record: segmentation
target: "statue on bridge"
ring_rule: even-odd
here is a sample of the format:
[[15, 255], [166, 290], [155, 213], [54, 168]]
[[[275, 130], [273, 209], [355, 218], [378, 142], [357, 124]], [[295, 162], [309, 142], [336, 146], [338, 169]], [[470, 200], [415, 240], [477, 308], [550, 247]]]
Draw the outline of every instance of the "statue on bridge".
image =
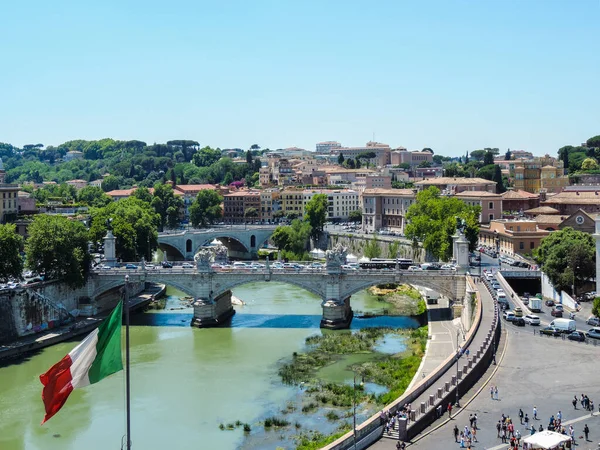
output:
[[326, 250], [326, 264], [328, 268], [340, 268], [342, 265], [346, 264], [347, 248], [340, 243], [339, 243], [330, 250]]
[[222, 244], [211, 247], [214, 252], [214, 261], [220, 263], [226, 263], [228, 260], [228, 250], [226, 246]]
[[467, 225], [465, 219], [458, 217], [456, 217], [456, 229], [457, 233], [464, 235]]
[[208, 248], [202, 248], [195, 254], [194, 258], [198, 271], [209, 271], [212, 261], [214, 261], [215, 253], [212, 249]]

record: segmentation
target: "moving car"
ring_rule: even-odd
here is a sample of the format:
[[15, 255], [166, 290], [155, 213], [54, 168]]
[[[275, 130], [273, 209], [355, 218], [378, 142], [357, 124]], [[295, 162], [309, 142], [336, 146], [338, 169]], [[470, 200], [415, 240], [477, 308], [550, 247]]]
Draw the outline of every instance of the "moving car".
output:
[[586, 335], [589, 338], [600, 339], [600, 328], [596, 327], [589, 329]]
[[549, 326], [544, 328], [539, 331], [541, 335], [542, 334], [554, 336], [558, 336], [562, 333], [559, 330], [553, 327]]
[[513, 324], [517, 326], [525, 326], [526, 323], [525, 322], [523, 318], [524, 317], [515, 317], [512, 321]]
[[515, 316], [513, 312], [511, 311], [505, 311], [503, 315], [504, 319], [508, 321], [513, 321], [515, 318]]
[[584, 342], [586, 338], [584, 333], [579, 331], [574, 331], [567, 336], [567, 339], [575, 341]]
[[525, 316], [524, 317], [524, 321], [529, 324], [532, 325], [540, 325], [540, 319], [538, 316], [529, 314]]
[[600, 318], [594, 316], [590, 316], [587, 320], [586, 323], [594, 327], [600, 327]]
[[173, 266], [173, 264], [167, 261], [163, 261], [161, 264], [162, 268], [172, 268]]
[[545, 305], [549, 307], [553, 307], [555, 304], [553, 300], [546, 300], [545, 303]]
[[556, 309], [552, 309], [551, 314], [554, 317], [562, 318], [563, 314], [562, 310]]
[[519, 307], [515, 307], [514, 309], [514, 313], [516, 317], [518, 317], [522, 318], [523, 316], [523, 312], [521, 308]]
[[128, 269], [137, 269], [137, 265], [129, 263], [127, 264], [126, 264], [125, 268]]
[[182, 268], [194, 268], [194, 265], [190, 263], [183, 263], [182, 266]]

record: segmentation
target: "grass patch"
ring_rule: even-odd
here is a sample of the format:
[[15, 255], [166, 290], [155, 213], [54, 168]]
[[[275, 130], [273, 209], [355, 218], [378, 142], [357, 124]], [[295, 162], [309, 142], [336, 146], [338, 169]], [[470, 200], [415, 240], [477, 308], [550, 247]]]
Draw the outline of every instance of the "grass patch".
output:
[[314, 431], [303, 433], [296, 438], [296, 450], [318, 450], [336, 440], [348, 432], [351, 428], [349, 424], [345, 423], [338, 429], [337, 433], [327, 436], [322, 433]]
[[291, 424], [290, 423], [290, 422], [284, 419], [274, 416], [273, 417], [269, 417], [265, 419], [264, 423], [264, 427], [266, 428], [277, 427], [285, 427]]

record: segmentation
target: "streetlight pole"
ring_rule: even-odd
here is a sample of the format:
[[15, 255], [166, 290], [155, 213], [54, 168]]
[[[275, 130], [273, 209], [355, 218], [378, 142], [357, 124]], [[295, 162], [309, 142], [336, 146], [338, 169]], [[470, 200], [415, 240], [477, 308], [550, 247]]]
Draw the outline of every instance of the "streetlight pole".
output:
[[455, 406], [459, 408], [459, 381], [458, 377], [459, 363], [460, 354], [459, 339], [459, 334], [460, 332], [458, 328], [457, 330], [456, 343], [457, 347], [456, 354], [456, 397]]
[[126, 326], [125, 330], [126, 344], [126, 449], [131, 450], [131, 431], [130, 408], [130, 344], [129, 323], [130, 325], [129, 296], [128, 288], [129, 280], [129, 275], [125, 275], [125, 285], [124, 298], [125, 318]]
[[353, 383], [353, 432], [354, 450], [356, 450], [357, 441], [356, 440], [356, 372], [354, 372]]

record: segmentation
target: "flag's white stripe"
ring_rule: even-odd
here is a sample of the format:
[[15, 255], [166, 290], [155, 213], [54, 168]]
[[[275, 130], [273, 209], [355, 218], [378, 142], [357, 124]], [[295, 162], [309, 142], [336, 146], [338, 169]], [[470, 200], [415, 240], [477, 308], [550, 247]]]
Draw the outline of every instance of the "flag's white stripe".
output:
[[90, 384], [88, 372], [97, 355], [97, 351], [96, 347], [98, 342], [98, 329], [95, 329], [76, 347], [69, 353], [72, 363], [70, 369], [72, 380], [71, 385], [72, 383], [73, 388], [80, 388]]

